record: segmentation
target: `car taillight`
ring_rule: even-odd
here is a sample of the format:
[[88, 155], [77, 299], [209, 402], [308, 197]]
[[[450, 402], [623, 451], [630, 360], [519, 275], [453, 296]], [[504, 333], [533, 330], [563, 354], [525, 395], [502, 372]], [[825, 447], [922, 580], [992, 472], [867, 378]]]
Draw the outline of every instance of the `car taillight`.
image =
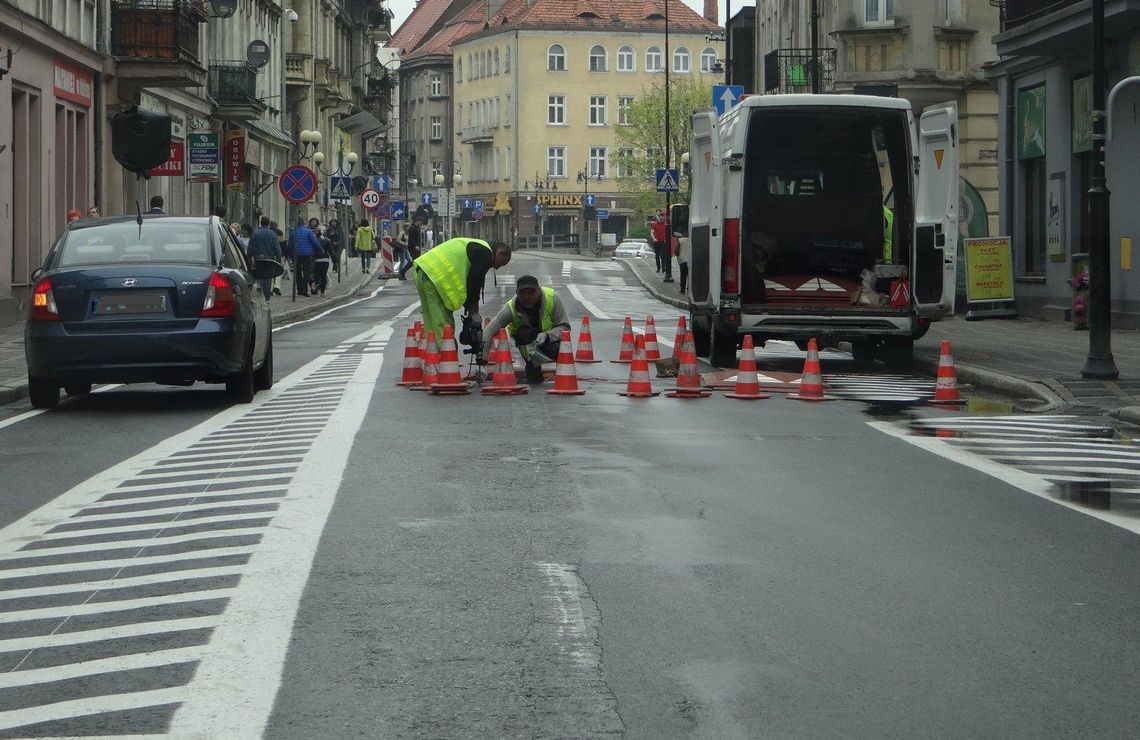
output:
[[58, 321], [60, 318], [57, 306], [55, 301], [50, 278], [44, 277], [35, 286], [32, 296], [31, 319], [38, 321]]
[[739, 235], [739, 219], [725, 219], [723, 228], [721, 279], [722, 283], [721, 293], [734, 294], [739, 291], [739, 260], [740, 254]]
[[205, 299], [201, 313], [201, 317], [226, 317], [235, 315], [236, 306], [233, 288], [229, 281], [220, 272], [214, 272], [209, 277]]

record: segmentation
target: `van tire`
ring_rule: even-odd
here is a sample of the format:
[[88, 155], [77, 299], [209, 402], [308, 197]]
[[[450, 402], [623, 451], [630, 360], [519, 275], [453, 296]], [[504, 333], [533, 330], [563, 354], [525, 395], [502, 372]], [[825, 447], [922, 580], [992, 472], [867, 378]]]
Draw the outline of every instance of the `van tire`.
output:
[[695, 354], [700, 357], [709, 357], [710, 353], [710, 332], [700, 327], [697, 323], [695, 319], [691, 319], [689, 325], [691, 331], [693, 336]]
[[876, 353], [876, 348], [874, 343], [869, 341], [853, 341], [851, 344], [851, 352], [854, 362], [860, 366], [867, 366], [873, 363]]
[[895, 338], [885, 339], [880, 350], [880, 356], [889, 369], [896, 370], [909, 370], [913, 365], [913, 356], [914, 340], [909, 338]]
[[709, 362], [715, 367], [728, 369], [737, 367], [737, 360], [736, 353], [737, 347], [735, 338], [722, 334], [714, 329], [711, 333], [710, 340]]

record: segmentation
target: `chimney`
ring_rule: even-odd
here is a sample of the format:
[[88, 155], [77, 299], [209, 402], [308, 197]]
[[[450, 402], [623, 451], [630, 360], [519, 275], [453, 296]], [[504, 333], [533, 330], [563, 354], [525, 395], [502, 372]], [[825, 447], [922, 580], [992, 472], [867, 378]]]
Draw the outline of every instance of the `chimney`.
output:
[[717, 0], [704, 0], [704, 8], [703, 17], [712, 23], [718, 25], [718, 7]]

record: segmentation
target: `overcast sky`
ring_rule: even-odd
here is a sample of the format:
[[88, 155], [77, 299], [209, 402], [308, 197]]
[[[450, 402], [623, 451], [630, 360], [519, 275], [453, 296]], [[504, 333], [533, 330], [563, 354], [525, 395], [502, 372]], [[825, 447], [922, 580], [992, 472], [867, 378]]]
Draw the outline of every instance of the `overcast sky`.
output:
[[[394, 15], [392, 26], [393, 32], [402, 24], [415, 6], [415, 0], [389, 0], [388, 5]], [[742, 2], [738, 0], [732, 3], [732, 11], [735, 16], [741, 7], [755, 5], [755, 0], [746, 0]], [[703, 13], [703, 0], [684, 0], [685, 4], [692, 8], [698, 13]], [[725, 0], [718, 0], [719, 25], [724, 25]]]

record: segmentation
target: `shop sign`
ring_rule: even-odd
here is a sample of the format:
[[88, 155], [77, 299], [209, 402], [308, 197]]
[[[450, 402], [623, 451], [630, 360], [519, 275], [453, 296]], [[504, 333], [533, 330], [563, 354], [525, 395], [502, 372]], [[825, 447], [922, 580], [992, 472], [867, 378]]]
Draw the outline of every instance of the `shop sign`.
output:
[[190, 133], [187, 137], [187, 143], [189, 151], [189, 179], [193, 182], [205, 183], [218, 182], [220, 174], [219, 136], [215, 131], [205, 133]]
[[57, 59], [54, 62], [54, 91], [56, 96], [73, 102], [88, 106], [92, 104], [93, 80], [91, 73]]
[[540, 205], [550, 208], [582, 208], [582, 194], [559, 194], [557, 195], [537, 195], [537, 201]]
[[1067, 258], [1067, 253], [1064, 229], [1065, 225], [1065, 173], [1051, 173], [1047, 189], [1046, 230], [1046, 250], [1052, 262], [1064, 262]]
[[246, 168], [245, 149], [246, 139], [244, 130], [227, 130], [225, 146], [225, 187], [230, 188], [242, 188], [246, 179]]
[[1017, 98], [1017, 151], [1018, 159], [1024, 159], [1045, 156], [1046, 148], [1046, 90], [1045, 85], [1041, 84], [1033, 88], [1019, 92]]
[[1014, 299], [1013, 288], [1011, 241], [1008, 237], [966, 239], [965, 244], [967, 287], [967, 301], [974, 302], [1010, 301]]
[[170, 149], [170, 157], [165, 163], [149, 170], [148, 173], [151, 177], [158, 176], [176, 176], [181, 177], [184, 173], [184, 144], [181, 142], [172, 142]]
[[264, 170], [269, 168], [262, 166], [262, 143], [250, 137], [246, 140], [245, 159], [246, 163], [253, 166]]
[[1082, 153], [1092, 150], [1092, 79], [1091, 74], [1072, 80], [1072, 153]]

